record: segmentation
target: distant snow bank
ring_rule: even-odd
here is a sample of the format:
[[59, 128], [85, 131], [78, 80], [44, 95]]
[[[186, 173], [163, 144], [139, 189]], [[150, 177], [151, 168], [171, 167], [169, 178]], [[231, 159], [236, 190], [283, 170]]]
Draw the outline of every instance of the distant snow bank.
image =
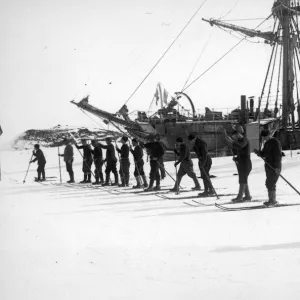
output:
[[108, 135], [114, 136], [117, 140], [122, 135], [118, 132], [114, 131], [95, 128], [78, 127], [65, 125], [59, 125], [49, 129], [30, 129], [19, 135], [10, 142], [5, 144], [0, 148], [3, 150], [23, 150], [32, 149], [34, 144], [39, 144], [44, 147], [54, 147], [61, 146], [65, 137], [70, 137], [70, 133], [77, 139], [85, 137], [92, 139], [96, 138], [99, 139], [104, 139]]

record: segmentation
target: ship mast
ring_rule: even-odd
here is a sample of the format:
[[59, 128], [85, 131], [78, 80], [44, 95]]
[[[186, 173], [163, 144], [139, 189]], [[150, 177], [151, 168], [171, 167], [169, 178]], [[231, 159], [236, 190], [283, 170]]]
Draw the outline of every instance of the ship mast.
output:
[[[274, 28], [273, 32], [263, 32], [255, 29], [251, 29], [226, 23], [219, 20], [213, 19], [208, 20], [204, 19], [203, 20], [210, 23], [211, 26], [215, 25], [219, 27], [228, 29], [239, 32], [248, 37], [256, 37], [264, 39], [264, 41], [274, 47], [277, 44], [282, 47], [282, 63], [279, 72], [281, 73], [282, 85], [282, 126], [285, 130], [288, 125], [289, 117], [292, 116], [292, 124], [294, 128], [294, 111], [295, 109], [293, 97], [296, 67], [295, 65], [296, 57], [298, 62], [298, 71], [299, 69], [299, 63], [298, 58], [299, 51], [298, 47], [300, 43], [299, 38], [299, 31], [297, 18], [300, 14], [300, 7], [290, 0], [279, 0], [274, 2], [272, 9], [272, 15], [274, 19]], [[279, 26], [276, 26], [276, 22], [278, 22]]]
[[293, 82], [290, 81], [293, 80], [293, 61], [292, 57], [293, 55], [293, 51], [292, 47], [293, 45], [292, 40], [293, 38], [290, 33], [291, 18], [294, 13], [289, 9], [291, 0], [282, 0], [274, 3], [272, 10], [273, 15], [277, 17], [281, 23], [282, 31], [283, 62], [282, 77], [282, 125], [284, 129], [286, 129], [289, 115], [291, 111], [293, 102], [292, 103], [293, 95]]

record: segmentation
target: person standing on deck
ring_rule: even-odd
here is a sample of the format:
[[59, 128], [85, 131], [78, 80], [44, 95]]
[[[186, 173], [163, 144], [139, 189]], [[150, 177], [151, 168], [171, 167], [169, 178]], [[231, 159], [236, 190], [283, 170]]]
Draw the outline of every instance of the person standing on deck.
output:
[[276, 200], [276, 184], [280, 175], [282, 166], [282, 147], [280, 141], [274, 137], [272, 137], [270, 131], [265, 129], [260, 133], [264, 143], [264, 148], [260, 151], [254, 148], [254, 152], [265, 160], [266, 185], [268, 192], [268, 196], [269, 200], [263, 204], [267, 206], [275, 206], [279, 203]]
[[[164, 154], [164, 150], [161, 144], [156, 140], [154, 136], [151, 135], [147, 138], [149, 139], [149, 143], [143, 144], [150, 156], [150, 182], [149, 187], [144, 191], [151, 191], [156, 190], [154, 191], [160, 190], [160, 179], [159, 166], [160, 166], [159, 162]], [[153, 186], [155, 180], [156, 181], [156, 185], [154, 188]]]
[[179, 170], [178, 170], [176, 182], [174, 186], [170, 191], [174, 192], [178, 190], [183, 176], [187, 174], [189, 177], [193, 179], [195, 185], [196, 186], [191, 189], [194, 190], [200, 190], [200, 185], [196, 175], [193, 169], [193, 163], [191, 159], [190, 150], [188, 146], [184, 143], [182, 138], [178, 137], [176, 140], [176, 145], [179, 149], [180, 150], [174, 149], [175, 155], [179, 155], [179, 159], [175, 163], [175, 168], [179, 163], [180, 165]]
[[121, 141], [122, 145], [120, 150], [118, 147], [116, 149], [120, 155], [120, 168], [119, 173], [121, 178], [121, 182], [123, 182], [118, 186], [123, 187], [128, 186], [129, 184], [129, 176], [130, 178], [129, 170], [130, 166], [129, 155], [129, 146], [127, 145], [128, 137], [124, 136], [121, 139]]
[[74, 157], [74, 153], [71, 139], [66, 138], [65, 137], [64, 142], [66, 145], [63, 154], [59, 154], [59, 156], [62, 156], [66, 165], [66, 169], [69, 174], [70, 180], [66, 182], [69, 183], [74, 183], [74, 174], [72, 165], [73, 163]]
[[[36, 181], [45, 181], [46, 179], [45, 174], [45, 170], [46, 160], [42, 150], [41, 151], [40, 146], [39, 144], [36, 144], [34, 145], [33, 156], [35, 156], [35, 158], [29, 162], [32, 163], [36, 161], [38, 162], [38, 166], [37, 171], [38, 176], [36, 179]], [[41, 177], [42, 174], [42, 179]]]
[[214, 195], [214, 193], [210, 180], [210, 176], [209, 172], [211, 168], [212, 163], [212, 159], [208, 153], [207, 147], [207, 143], [203, 140], [197, 137], [193, 134], [188, 135], [188, 140], [190, 141], [193, 148], [198, 158], [198, 164], [203, 182], [204, 186], [204, 191], [203, 193], [199, 193], [199, 196], [205, 196]]
[[[135, 166], [134, 175], [136, 179], [137, 185], [132, 187], [135, 188], [141, 188], [142, 186], [145, 188], [149, 187], [148, 186], [147, 180], [144, 172], [144, 168], [143, 151], [142, 147], [141, 147], [138, 142], [135, 138], [133, 139], [132, 140], [132, 144], [134, 148], [133, 150], [130, 146], [130, 150], [134, 158]], [[142, 178], [143, 184], [141, 181]]]
[[106, 149], [106, 158], [103, 162], [105, 163], [106, 161], [106, 168], [105, 173], [106, 175], [105, 180], [105, 184], [104, 182], [103, 186], [109, 186], [110, 176], [111, 171], [114, 175], [115, 179], [115, 182], [111, 184], [114, 185], [118, 185], [118, 174], [116, 166], [117, 162], [117, 159], [115, 155], [115, 149], [112, 143], [112, 138], [110, 137], [106, 137], [105, 140], [107, 145], [104, 145], [100, 143], [98, 143], [99, 145], [102, 149]]
[[102, 170], [103, 162], [103, 157], [102, 150], [100, 146], [97, 141], [95, 139], [91, 141], [91, 143], [94, 149], [90, 151], [92, 151], [95, 168], [95, 181], [93, 184], [93, 185], [97, 185], [105, 183], [104, 182], [103, 174]]
[[82, 141], [82, 146], [78, 146], [76, 142], [74, 146], [78, 149], [83, 149], [83, 160], [82, 171], [84, 174], [84, 179], [79, 183], [91, 183], [91, 167], [93, 162], [92, 155], [91, 146], [87, 143], [87, 139], [85, 138], [84, 138], [80, 141]]
[[[250, 156], [250, 145], [249, 141], [242, 133], [237, 131], [233, 131], [231, 139], [225, 132], [225, 137], [228, 143], [232, 145], [233, 156], [233, 160], [235, 161], [237, 167], [239, 179], [239, 190], [237, 196], [231, 200], [235, 203], [247, 201], [251, 201], [252, 198], [250, 194], [248, 183], [248, 177], [252, 169], [252, 164]], [[242, 196], [245, 194], [245, 197]]]

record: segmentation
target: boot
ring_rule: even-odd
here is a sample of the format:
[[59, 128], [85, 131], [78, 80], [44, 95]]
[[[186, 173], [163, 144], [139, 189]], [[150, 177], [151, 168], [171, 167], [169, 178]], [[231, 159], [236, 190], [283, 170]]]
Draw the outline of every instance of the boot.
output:
[[147, 179], [145, 175], [142, 176], [143, 184], [144, 188], [147, 188], [148, 186]]
[[194, 176], [192, 178], [194, 182], [195, 186], [196, 187], [192, 187], [192, 190], [200, 190], [201, 189], [200, 184], [197, 178], [196, 174], [194, 174]]
[[132, 187], [133, 189], [137, 189], [142, 187], [140, 179], [140, 177], [138, 176], [135, 177], [137, 183], [138, 184]]
[[103, 173], [102, 172], [99, 174], [100, 178], [100, 183], [103, 184], [104, 182]]
[[243, 200], [246, 201], [251, 201], [252, 197], [251, 197], [248, 184], [246, 184], [245, 193], [245, 197], [243, 197]]
[[155, 191], [159, 191], [161, 189], [160, 184], [160, 178], [159, 176], [156, 180], [156, 186], [152, 189]]
[[127, 186], [129, 186], [129, 178], [130, 178], [129, 174], [127, 175], [125, 175], [125, 186], [129, 187]]
[[210, 193], [210, 191], [208, 190], [204, 190], [203, 192], [198, 194], [198, 196], [203, 197], [207, 197], [212, 195], [215, 193]]
[[182, 178], [182, 177], [177, 176], [177, 179], [173, 188], [169, 190], [171, 191], [169, 192], [175, 192], [179, 191], [180, 187], [179, 189], [180, 185], [181, 182]]
[[232, 199], [232, 202], [236, 203], [240, 202], [244, 202], [243, 197], [246, 187], [246, 184], [240, 184], [239, 186], [239, 190], [238, 194], [236, 198]]
[[87, 178], [86, 184], [87, 183], [91, 183], [91, 173], [88, 173]]
[[42, 181], [45, 181], [46, 179], [45, 175], [45, 171], [42, 171]]
[[41, 181], [41, 172], [37, 172], [38, 176], [35, 180], [36, 181]]
[[279, 203], [276, 200], [276, 190], [272, 190], [274, 191], [268, 191], [268, 193], [269, 201], [265, 202], [264, 201], [264, 205], [268, 207], [275, 206]]
[[121, 184], [118, 184], [119, 187], [125, 187], [125, 175], [123, 176], [121, 176]]
[[154, 180], [152, 179], [150, 179], [150, 182], [149, 187], [144, 190], [145, 192], [152, 191], [155, 189], [153, 188]]
[[106, 175], [105, 182], [104, 181], [103, 186], [109, 186], [110, 177], [107, 173]]
[[114, 186], [118, 186], [118, 181], [119, 183], [118, 178], [119, 180], [118, 175], [118, 173], [116, 172], [115, 174], [114, 172], [115, 182], [110, 185]]
[[87, 176], [88, 175], [84, 174], [84, 179], [81, 181], [79, 182], [82, 183], [82, 184], [87, 182]]
[[99, 185], [100, 184], [99, 179], [99, 177], [94, 178], [96, 179], [94, 183], [91, 184], [93, 185]]
[[69, 183], [74, 183], [75, 182], [74, 179], [74, 173], [70, 173], [70, 180], [66, 182]]

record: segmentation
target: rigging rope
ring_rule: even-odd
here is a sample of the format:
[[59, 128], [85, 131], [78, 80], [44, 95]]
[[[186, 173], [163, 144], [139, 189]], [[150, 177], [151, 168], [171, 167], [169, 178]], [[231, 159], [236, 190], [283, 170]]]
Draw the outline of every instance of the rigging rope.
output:
[[[231, 48], [215, 62], [207, 69], [193, 81], [187, 86], [182, 90], [185, 91], [187, 89], [197, 81], [211, 69], [226, 56], [232, 51], [247, 38], [245, 37], [241, 40], [235, 45]], [[260, 26], [271, 17], [274, 15], [272, 14], [271, 13], [268, 17], [257, 26], [254, 28], [256, 29]]]
[[240, 0], [237, 0], [234, 4], [232, 8], [222, 17], [221, 18], [228, 16], [232, 11], [238, 3]]
[[[267, 112], [269, 104], [269, 101], [271, 90], [273, 79], [276, 62], [276, 59], [278, 51], [278, 46], [279, 44], [277, 43], [273, 45], [276, 45], [275, 55], [273, 65], [271, 76], [270, 82], [269, 85], [269, 89], [267, 97], [266, 105], [265, 110], [265, 112]], [[275, 23], [276, 25], [277, 20], [276, 18]], [[275, 29], [275, 24], [274, 27]]]
[[277, 90], [275, 104], [274, 114], [276, 118], [278, 111], [278, 105], [279, 89], [280, 78], [281, 72], [282, 57], [282, 53], [283, 47], [281, 47], [280, 55], [279, 68], [278, 76], [277, 85]]
[[175, 43], [185, 30], [198, 13], [202, 7], [207, 1], [208, 0], [204, 0], [200, 6], [187, 23], [184, 27], [176, 37], [169, 47], [166, 50], [156, 63], [151, 69], [141, 82], [137, 87], [126, 101], [124, 104], [125, 106], [128, 102], [134, 95], [141, 86], [154, 70], [167, 53]]
[[195, 64], [184, 85], [181, 90], [181, 92], [183, 91], [191, 77], [201, 58], [211, 38], [214, 32], [215, 28], [214, 29], [211, 33], [207, 41], [202, 50], [202, 51], [199, 56], [198, 59], [197, 59]]
[[[267, 70], [266, 76], [265, 79], [262, 90], [261, 94], [260, 99], [263, 99], [262, 98], [264, 94], [265, 88], [269, 73], [273, 57], [275, 48], [276, 46], [276, 44], [273, 45], [273, 46], [271, 55]], [[260, 110], [261, 100], [260, 102], [258, 110], [259, 115], [260, 114]], [[274, 24], [273, 32], [274, 34], [275, 29], [276, 21]], [[277, 32], [277, 37], [278, 35], [278, 30]]]

